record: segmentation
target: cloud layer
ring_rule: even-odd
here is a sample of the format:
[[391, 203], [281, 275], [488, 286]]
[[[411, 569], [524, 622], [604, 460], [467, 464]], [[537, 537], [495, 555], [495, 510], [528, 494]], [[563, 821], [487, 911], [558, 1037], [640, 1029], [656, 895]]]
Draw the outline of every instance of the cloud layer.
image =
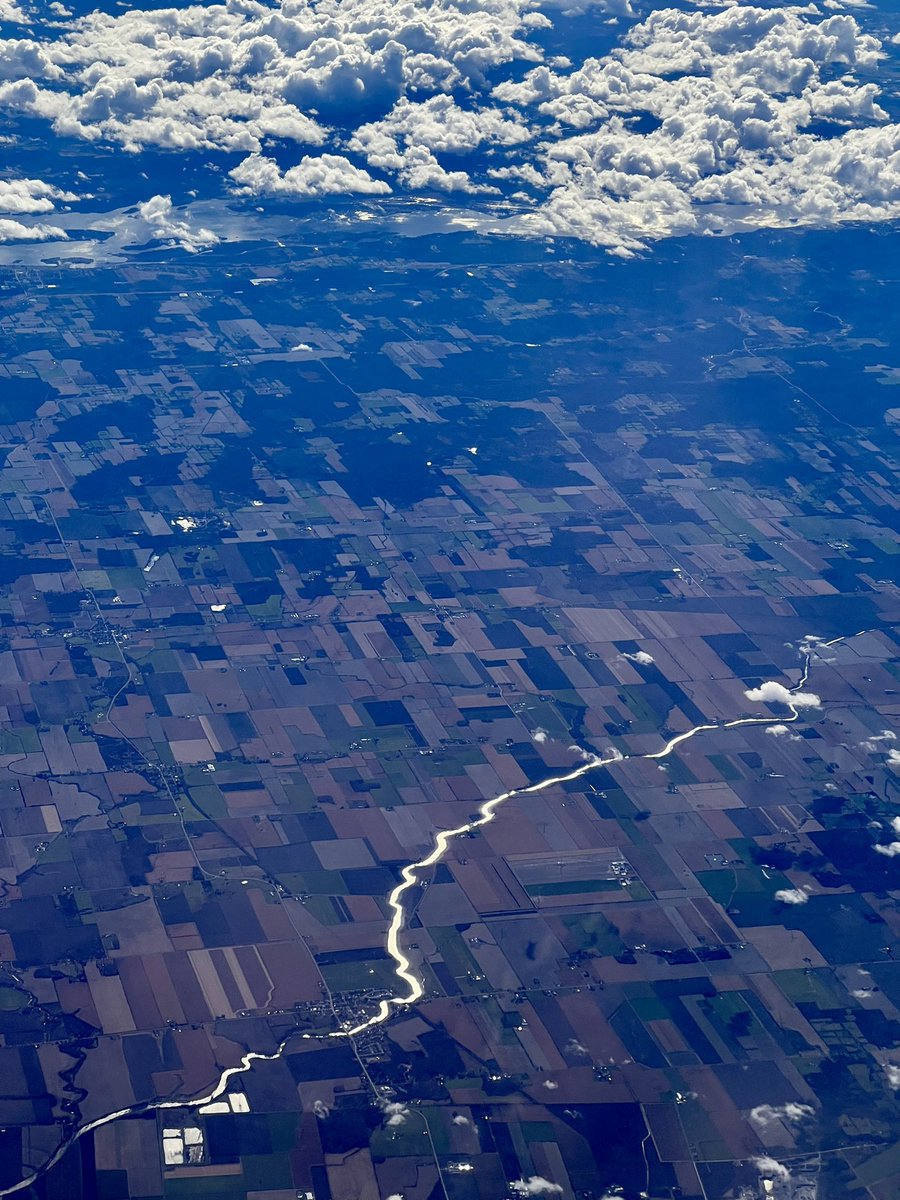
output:
[[[900, 215], [900, 126], [888, 122], [875, 80], [885, 49], [848, 14], [824, 16], [814, 8], [735, 5], [721, 11], [660, 9], [632, 27], [606, 57], [544, 60], [538, 35], [584, 5], [545, 1], [541, 12], [527, 0], [400, 0], [284, 1], [278, 8], [248, 0], [219, 4], [108, 14], [97, 12], [40, 36], [0, 40], [0, 108], [45, 118], [59, 135], [118, 144], [132, 151], [153, 147], [244, 155], [230, 173], [235, 190], [254, 195], [317, 196], [401, 192], [499, 196], [508, 202], [518, 230], [575, 236], [626, 255], [655, 238], [757, 227], [883, 220]], [[605, 0], [592, 6], [628, 19], [626, 0]]]

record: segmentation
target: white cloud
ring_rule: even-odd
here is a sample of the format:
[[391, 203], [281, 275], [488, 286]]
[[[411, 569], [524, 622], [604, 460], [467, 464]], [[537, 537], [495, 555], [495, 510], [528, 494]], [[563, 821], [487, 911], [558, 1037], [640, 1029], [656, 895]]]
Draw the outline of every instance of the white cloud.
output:
[[137, 206], [138, 216], [146, 222], [152, 239], [169, 241], [192, 254], [218, 244], [219, 237], [209, 229], [194, 226], [189, 219], [178, 218], [170, 196], [157, 195]]
[[[839, 129], [833, 138], [815, 137], [807, 128], [815, 120], [859, 125], [886, 120], [873, 85], [824, 79], [824, 69], [839, 65], [867, 69], [876, 61], [877, 42], [862, 35], [850, 16], [811, 21], [809, 11], [745, 7], [712, 14], [658, 10], [630, 33], [624, 48], [604, 60], [587, 60], [578, 71], [564, 77], [539, 67], [520, 82], [501, 85], [495, 92], [509, 102], [536, 107], [562, 129], [591, 130], [558, 140], [546, 153], [555, 190], [536, 218], [559, 231], [576, 224], [589, 237], [588, 224], [602, 225], [592, 240], [606, 243], [611, 225], [621, 245], [678, 233], [724, 231], [748, 225], [826, 224], [845, 219], [864, 219], [876, 209], [895, 211], [900, 201], [897, 155], [900, 127]], [[638, 110], [650, 115], [657, 128], [637, 131], [624, 115]]]
[[404, 1124], [409, 1115], [409, 1108], [400, 1102], [386, 1102], [382, 1105], [382, 1109], [385, 1115], [385, 1122], [388, 1127], [395, 1127]]
[[453, 1125], [462, 1126], [467, 1126], [471, 1125], [470, 1120], [464, 1114], [456, 1113], [451, 1117]]
[[280, 194], [298, 197], [312, 197], [337, 194], [387, 194], [392, 190], [385, 181], [373, 179], [368, 172], [355, 166], [345, 157], [328, 153], [317, 156], [304, 156], [297, 165], [282, 171], [274, 160], [262, 155], [251, 155], [228, 173], [242, 191], [251, 194]]
[[785, 1181], [790, 1178], [790, 1171], [786, 1166], [773, 1158], [769, 1156], [759, 1156], [751, 1160], [755, 1167], [764, 1178], [776, 1179]]
[[779, 1106], [765, 1104], [754, 1107], [749, 1113], [750, 1121], [763, 1129], [777, 1122], [785, 1121], [795, 1123], [813, 1116], [815, 1111], [811, 1106], [796, 1102], [788, 1102]]
[[15, 241], [36, 241], [65, 240], [67, 236], [66, 232], [60, 227], [41, 223], [35, 224], [25, 224], [15, 220], [0, 218], [0, 242]]
[[889, 1063], [885, 1065], [885, 1070], [889, 1087], [895, 1090], [900, 1089], [900, 1065]]
[[799, 888], [791, 888], [787, 889], [780, 889], [773, 894], [775, 899], [787, 905], [802, 905], [807, 903], [809, 899], [807, 892]]
[[510, 1187], [513, 1192], [520, 1196], [539, 1196], [563, 1193], [563, 1187], [541, 1176], [533, 1175], [526, 1179], [521, 1179], [511, 1182]]
[[[52, 21], [39, 36], [0, 40], [0, 107], [45, 120], [60, 134], [124, 146], [241, 152], [248, 156], [232, 173], [233, 184], [246, 193], [308, 197], [342, 193], [384, 194], [397, 189], [439, 191], [450, 197], [508, 189], [512, 231], [580, 237], [626, 257], [656, 238], [754, 228], [889, 220], [900, 216], [900, 125], [889, 122], [871, 76], [883, 51], [850, 14], [824, 16], [812, 6], [759, 7], [739, 4], [714, 11], [659, 9], [631, 28], [611, 54], [580, 59], [576, 40], [567, 59], [544, 59], [538, 38], [551, 21], [526, 0], [331, 0], [312, 6], [302, 0], [283, 0], [277, 9], [257, 0], [88, 15], [62, 30]], [[557, 24], [588, 5], [580, 0], [543, 0]], [[629, 0], [602, 0], [591, 8], [627, 16]], [[277, 157], [267, 146], [283, 143]]]
[[568, 1054], [580, 1057], [589, 1057], [589, 1050], [579, 1040], [573, 1037], [568, 1040], [564, 1047], [564, 1052]]
[[628, 660], [641, 665], [648, 665], [653, 664], [655, 660], [647, 651], [640, 650], [634, 653], [623, 653], [622, 657]]
[[53, 212], [57, 201], [75, 201], [78, 197], [74, 194], [54, 187], [39, 179], [24, 178], [0, 180], [0, 212], [22, 214], [44, 213]]
[[541, 728], [534, 729], [532, 736], [534, 741], [539, 744], [545, 743], [548, 739], [548, 735], [547, 731]]
[[322, 1099], [316, 1099], [313, 1104], [312, 1110], [316, 1117], [322, 1120], [327, 1119], [330, 1115], [330, 1108]]
[[76, 194], [59, 188], [37, 178], [9, 178], [0, 180], [0, 214], [14, 214], [10, 217], [0, 217], [0, 242], [67, 240], [67, 234], [64, 229], [56, 225], [40, 222], [32, 223], [15, 219], [21, 216], [53, 213], [59, 203], [73, 202], [80, 198]]
[[557, 1090], [559, 1086], [557, 1082], [551, 1079], [544, 1080], [542, 1085], [545, 1089], [550, 1090]]
[[900, 750], [892, 748], [888, 751], [887, 758], [887, 763], [890, 765], [900, 765]]
[[[887, 844], [874, 844], [875, 851], [883, 856], [892, 858], [900, 855], [900, 841], [896, 840]], [[891, 822], [891, 827], [894, 834], [900, 835], [900, 816], [895, 816]]]
[[[870, 753], [880, 753], [885, 751], [882, 743], [890, 743], [897, 741], [897, 735], [891, 729], [884, 729], [880, 734], [872, 735], [859, 743], [860, 747]], [[890, 755], [890, 749], [886, 752]]]
[[797, 736], [793, 734], [789, 726], [781, 723], [777, 723], [766, 727], [764, 732], [768, 735], [775, 737], [780, 737], [789, 736], [792, 740], [797, 740]]
[[793, 692], [784, 685], [774, 681], [765, 681], [757, 688], [746, 690], [744, 694], [746, 698], [754, 702], [760, 702], [769, 704], [776, 703], [793, 706], [795, 708], [819, 707], [821, 703], [820, 697], [813, 693], [805, 692]]

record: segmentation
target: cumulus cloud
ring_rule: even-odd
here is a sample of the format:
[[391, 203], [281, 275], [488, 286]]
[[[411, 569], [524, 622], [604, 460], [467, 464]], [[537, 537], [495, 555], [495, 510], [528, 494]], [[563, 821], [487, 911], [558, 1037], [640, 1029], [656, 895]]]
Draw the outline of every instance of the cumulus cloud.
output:
[[786, 1166], [773, 1158], [769, 1156], [759, 1156], [751, 1160], [761, 1176], [769, 1179], [787, 1181], [790, 1177], [790, 1171]]
[[[241, 193], [306, 198], [343, 193], [381, 195], [402, 190], [506, 196], [510, 230], [579, 237], [627, 256], [657, 238], [755, 228], [888, 220], [900, 216], [900, 125], [890, 122], [871, 77], [883, 48], [848, 14], [824, 15], [813, 6], [757, 7], [749, 3], [691, 11], [661, 8], [632, 26], [611, 53], [602, 57], [544, 58], [539, 36], [552, 23], [588, 6], [586, 0], [543, 0], [546, 14], [525, 0], [352, 0], [283, 0], [277, 8], [256, 0], [88, 14], [61, 31], [52, 22], [36, 36], [0, 40], [0, 107], [49, 122], [57, 134], [125, 146], [239, 152], [245, 156], [230, 178]], [[628, 16], [629, 0], [600, 0], [589, 7]]]
[[[589, 59], [575, 72], [564, 75], [540, 66], [519, 81], [500, 85], [495, 93], [508, 102], [534, 108], [553, 121], [564, 136], [547, 146], [546, 171], [554, 190], [532, 219], [549, 232], [580, 230], [587, 239], [627, 250], [658, 237], [697, 232], [727, 232], [746, 227], [834, 223], [898, 211], [900, 127], [888, 124], [874, 84], [827, 77], [835, 67], [868, 70], [877, 61], [878, 43], [862, 34], [852, 16], [835, 16], [817, 22], [807, 10], [740, 6], [714, 13], [658, 10], [630, 32], [624, 47], [603, 60]], [[810, 128], [823, 121], [836, 136], [816, 136]], [[639, 128], [630, 119], [635, 110], [646, 116]]]
[[900, 765], [900, 749], [892, 748], [888, 751], [887, 758], [887, 763], [890, 765]]
[[54, 211], [56, 203], [63, 201], [73, 201], [78, 198], [74, 193], [63, 191], [41, 180], [32, 178], [0, 180], [0, 212], [22, 214], [46, 213]]
[[77, 200], [77, 196], [34, 178], [0, 179], [0, 214], [14, 214], [14, 217], [0, 217], [0, 242], [65, 240], [68, 236], [62, 227], [42, 222], [31, 223], [14, 219], [19, 216], [50, 213], [54, 211], [57, 203]]
[[765, 681], [759, 687], [747, 690], [743, 693], [750, 701], [770, 704], [775, 703], [793, 706], [795, 708], [819, 707], [821, 703], [820, 697], [814, 693], [806, 692], [793, 692], [784, 685], [774, 681]]
[[[900, 855], [900, 841], [896, 840], [886, 844], [875, 844], [874, 848], [876, 852], [884, 856], [892, 858]], [[891, 822], [892, 829], [895, 834], [900, 835], [900, 817], [894, 817]]]
[[754, 1107], [749, 1114], [750, 1120], [762, 1130], [764, 1130], [777, 1122], [785, 1122], [795, 1123], [813, 1116], [815, 1111], [811, 1106], [796, 1102], [788, 1102], [778, 1106], [765, 1104]]
[[541, 728], [534, 729], [532, 736], [534, 741], [539, 744], [545, 743], [548, 739], [548, 735], [547, 731]]
[[807, 903], [809, 899], [808, 893], [801, 888], [790, 888], [786, 889], [780, 889], [774, 893], [774, 899], [788, 905], [802, 905]]
[[517, 1196], [540, 1196], [558, 1194], [563, 1193], [563, 1187], [541, 1176], [533, 1175], [528, 1178], [524, 1178], [511, 1182], [510, 1187]]
[[[316, 146], [325, 143], [329, 122], [364, 121], [387, 111], [409, 92], [439, 93], [482, 84], [491, 67], [514, 61], [535, 62], [541, 56], [522, 34], [548, 22], [522, 0], [486, 0], [475, 8], [463, 1], [429, 4], [419, 0], [333, 0], [313, 7], [302, 0], [286, 0], [276, 8], [254, 1], [144, 11], [137, 7], [116, 15], [96, 11], [74, 23], [74, 28], [58, 40], [25, 41], [29, 50], [42, 56], [30, 71], [17, 73], [25, 87], [0, 89], [5, 104], [50, 120], [58, 132], [94, 140], [101, 137], [134, 150], [143, 146], [259, 152], [268, 137]], [[66, 87], [47, 86], [65, 76]]]
[[27, 224], [11, 219], [0, 218], [0, 242], [17, 241], [38, 241], [65, 240], [67, 236], [66, 232], [60, 227], [43, 223]]
[[515, 146], [530, 140], [533, 135], [522, 117], [508, 117], [495, 108], [476, 110], [461, 107], [451, 96], [439, 95], [417, 104], [402, 98], [385, 118], [358, 128], [348, 144], [351, 150], [363, 155], [372, 167], [397, 174], [400, 183], [415, 189], [427, 188], [441, 190], [488, 190], [489, 185], [476, 185], [465, 171], [446, 171], [440, 164], [437, 156], [441, 154], [461, 155], [473, 153], [486, 143], [494, 147]]
[[330, 1115], [330, 1108], [325, 1102], [320, 1099], [316, 1099], [313, 1104], [312, 1109], [315, 1116], [321, 1120], [327, 1119]]
[[798, 735], [794, 734], [789, 726], [783, 723], [779, 723], [765, 727], [765, 732], [767, 735], [780, 738], [786, 736], [793, 741], [801, 740]]
[[885, 844], [878, 843], [874, 845], [874, 850], [883, 856], [891, 858], [896, 857], [900, 854], [900, 841], [895, 841]]
[[247, 194], [287, 195], [306, 198], [338, 194], [360, 194], [381, 195], [390, 193], [391, 187], [382, 180], [376, 180], [365, 170], [353, 165], [346, 157], [326, 153], [316, 156], [304, 156], [297, 165], [282, 171], [274, 160], [263, 155], [254, 155], [244, 160], [228, 173], [241, 191]]
[[655, 660], [647, 651], [640, 650], [634, 653], [623, 653], [622, 657], [628, 660], [641, 665], [648, 665], [653, 664]]
[[900, 1089], [900, 1065], [889, 1063], [885, 1065], [885, 1070], [889, 1087], [895, 1090]]
[[568, 1040], [564, 1047], [564, 1053], [575, 1056], [582, 1057], [589, 1057], [589, 1050], [579, 1040], [573, 1037]]
[[219, 237], [211, 230], [196, 226], [189, 219], [178, 217], [170, 196], [157, 195], [137, 206], [138, 216], [146, 222], [152, 239], [170, 242], [191, 253], [210, 248], [218, 243]]
[[400, 1102], [385, 1102], [382, 1107], [385, 1117], [385, 1122], [388, 1127], [395, 1127], [404, 1124], [409, 1115], [409, 1108]]

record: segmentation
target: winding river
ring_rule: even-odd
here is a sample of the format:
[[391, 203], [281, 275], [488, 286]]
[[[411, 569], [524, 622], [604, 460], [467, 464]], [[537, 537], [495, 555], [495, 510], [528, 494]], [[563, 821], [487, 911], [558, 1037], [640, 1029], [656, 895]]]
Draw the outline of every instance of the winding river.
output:
[[[421, 874], [442, 861], [454, 840], [492, 822], [503, 805], [511, 799], [536, 793], [576, 780], [599, 768], [630, 759], [665, 760], [682, 744], [702, 733], [748, 726], [783, 724], [799, 720], [800, 710], [788, 701], [789, 717], [762, 716], [744, 717], [720, 723], [698, 725], [669, 739], [660, 750], [640, 755], [624, 755], [617, 751], [603, 757], [583, 752], [583, 761], [568, 772], [499, 794], [481, 803], [477, 817], [455, 828], [436, 832], [433, 848], [422, 858], [404, 867], [401, 872], [402, 880], [386, 898], [392, 916], [386, 934], [386, 951], [395, 963], [394, 972], [398, 982], [398, 994], [380, 1002], [378, 1009], [364, 1021], [319, 1035], [302, 1034], [294, 1030], [270, 1053], [248, 1051], [236, 1065], [223, 1069], [214, 1087], [205, 1095], [147, 1101], [105, 1114], [73, 1130], [32, 1174], [18, 1182], [0, 1189], [0, 1197], [12, 1195], [29, 1187], [56, 1164], [73, 1144], [88, 1133], [122, 1118], [156, 1111], [202, 1107], [223, 1096], [233, 1078], [247, 1071], [257, 1062], [269, 1062], [279, 1059], [289, 1044], [300, 1037], [312, 1037], [351, 1039], [387, 1021], [395, 1010], [417, 1003], [424, 996], [424, 985], [399, 942], [407, 916], [403, 898], [419, 884]], [[799, 681], [788, 691], [798, 693], [807, 683], [813, 658], [820, 651], [859, 636], [868, 630], [827, 642], [802, 642], [799, 649], [803, 665]]]

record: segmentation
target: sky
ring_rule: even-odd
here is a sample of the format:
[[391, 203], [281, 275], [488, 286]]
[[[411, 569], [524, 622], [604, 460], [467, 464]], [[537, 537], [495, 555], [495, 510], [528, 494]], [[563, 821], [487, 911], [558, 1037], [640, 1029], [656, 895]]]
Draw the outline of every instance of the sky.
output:
[[[644, 251], [659, 239], [775, 227], [835, 227], [847, 222], [884, 222], [900, 215], [900, 107], [897, 102], [900, 12], [848, 0], [820, 0], [815, 4], [694, 3], [671, 7], [621, 0], [335, 0], [126, 5], [0, 0], [0, 106], [8, 132], [0, 191], [0, 241], [53, 243], [87, 236], [65, 215], [126, 213], [145, 235], [199, 253], [222, 236], [198, 206], [213, 200], [258, 208], [274, 198], [303, 207], [346, 198], [387, 206], [438, 201], [449, 211], [490, 213], [496, 227], [523, 237], [574, 238], [624, 258]], [[188, 162], [193, 186], [180, 195], [178, 174]]]

